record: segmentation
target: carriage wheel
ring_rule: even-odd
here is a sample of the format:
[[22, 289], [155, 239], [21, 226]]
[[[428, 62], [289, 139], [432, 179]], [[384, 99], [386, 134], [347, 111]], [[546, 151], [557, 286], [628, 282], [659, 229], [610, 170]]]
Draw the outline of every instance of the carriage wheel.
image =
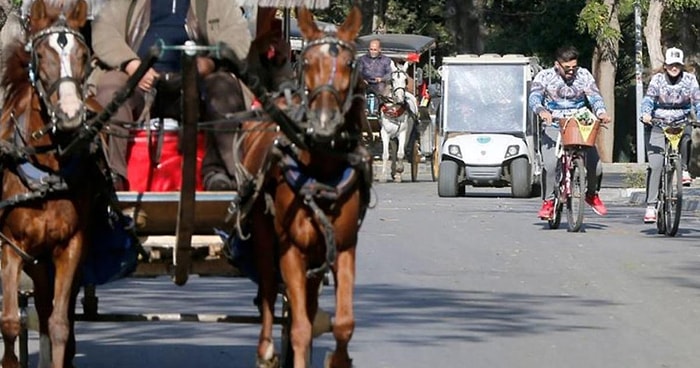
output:
[[418, 177], [419, 165], [420, 165], [421, 157], [419, 150], [419, 143], [417, 139], [414, 139], [412, 144], [411, 153], [411, 181], [416, 182]]

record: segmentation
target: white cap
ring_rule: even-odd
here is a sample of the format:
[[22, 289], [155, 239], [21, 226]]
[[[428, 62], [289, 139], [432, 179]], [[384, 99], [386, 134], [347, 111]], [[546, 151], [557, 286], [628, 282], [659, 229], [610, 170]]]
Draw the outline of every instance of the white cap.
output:
[[666, 50], [665, 57], [665, 64], [668, 65], [675, 64], [679, 64], [683, 65], [684, 63], [684, 55], [682, 50], [677, 48], [670, 48]]

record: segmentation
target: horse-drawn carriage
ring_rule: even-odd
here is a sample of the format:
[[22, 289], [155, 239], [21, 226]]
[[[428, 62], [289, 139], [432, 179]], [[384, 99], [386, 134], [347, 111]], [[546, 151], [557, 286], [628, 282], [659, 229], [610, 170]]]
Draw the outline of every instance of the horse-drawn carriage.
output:
[[[356, 95], [352, 79], [361, 11], [354, 7], [345, 22], [334, 30], [320, 30], [307, 9], [298, 11], [299, 28], [304, 39], [299, 82], [281, 91], [271, 91], [259, 83], [262, 70], [237, 58], [227, 45], [201, 46], [192, 44], [155, 46], [124, 88], [107, 107], [91, 106], [80, 89], [71, 96], [79, 98], [77, 111], [65, 112], [64, 83], [82, 88], [87, 77], [85, 65], [68, 58], [57, 59], [50, 48], [72, 46], [72, 57], [89, 51], [78, 29], [86, 19], [82, 0], [67, 16], [37, 0], [30, 17], [29, 47], [18, 48], [10, 63], [18, 80], [30, 72], [33, 84], [23, 83], [21, 93], [11, 90], [3, 114], [4, 181], [12, 179], [17, 191], [4, 191], [2, 199], [2, 246], [4, 367], [18, 365], [13, 342], [20, 336], [20, 363], [26, 365], [26, 309], [19, 313], [18, 306], [26, 307], [27, 296], [34, 296], [42, 336], [50, 336], [51, 358], [55, 366], [70, 365], [74, 351], [73, 319], [93, 321], [144, 321], [161, 319], [156, 317], [99, 314], [94, 286], [86, 288], [82, 314], [73, 315], [79, 261], [91, 245], [94, 196], [104, 195], [112, 221], [128, 219], [116, 207], [131, 208], [136, 233], [130, 240], [146, 236], [175, 235], [171, 262], [153, 264], [142, 258], [136, 271], [170, 274], [177, 285], [184, 284], [192, 272], [211, 273], [213, 269], [193, 259], [192, 237], [199, 234], [216, 235], [215, 228], [225, 229], [224, 249], [247, 249], [253, 258], [258, 294], [259, 318], [220, 317], [221, 322], [250, 321], [262, 324], [258, 346], [258, 366], [279, 366], [272, 338], [272, 322], [283, 323], [282, 366], [308, 366], [313, 331], [333, 329], [337, 343], [335, 352], [327, 357], [327, 367], [349, 367], [348, 344], [353, 332], [352, 297], [357, 232], [368, 207], [371, 181], [371, 158], [363, 148], [361, 133], [364, 104]], [[182, 180], [176, 192], [116, 192], [101, 189], [110, 179], [97, 174], [109, 171], [104, 167], [92, 167], [99, 135], [118, 106], [131, 94], [149, 66], [165, 51], [182, 52], [182, 103], [177, 137]], [[237, 132], [238, 192], [203, 192], [196, 189], [199, 98], [195, 58], [202, 51], [218, 58], [253, 91], [262, 108], [230, 119]], [[333, 276], [337, 303], [336, 324], [330, 326], [330, 318], [319, 322], [318, 294], [326, 273]], [[23, 268], [34, 279], [33, 293], [19, 291], [19, 277]], [[258, 13], [258, 36], [264, 35], [274, 8]], [[38, 235], [26, 233], [33, 216], [50, 229]], [[286, 6], [328, 6], [327, 1], [283, 1]], [[273, 316], [277, 293], [283, 293], [283, 318]], [[48, 68], [55, 64], [73, 73], [70, 79]], [[36, 183], [20, 172], [39, 172]], [[96, 113], [86, 120], [85, 108], [94, 107]], [[216, 264], [232, 273], [225, 258]], [[42, 171], [23, 162], [38, 160]]]
[[[362, 36], [358, 39], [358, 57], [368, 52], [370, 42], [375, 39], [380, 41], [383, 54], [391, 58], [395, 65], [390, 83], [391, 95], [386, 98], [379, 97], [372, 93], [367, 95], [368, 105], [380, 105], [383, 101], [403, 108], [395, 108], [385, 109], [368, 107], [368, 124], [365, 129], [366, 139], [373, 154], [378, 157], [378, 143], [382, 143], [382, 171], [379, 175], [380, 182], [386, 180], [387, 158], [392, 157], [392, 166], [391, 175], [393, 180], [401, 180], [401, 173], [396, 166], [401, 164], [405, 153], [411, 166], [411, 180], [416, 182], [420, 164], [424, 162], [431, 164], [431, 179], [436, 180], [436, 169], [433, 165], [433, 156], [435, 149], [435, 122], [431, 117], [429, 101], [431, 97], [426, 91], [432, 80], [430, 72], [425, 79], [423, 69], [420, 65], [433, 65], [434, 61], [432, 51], [436, 46], [436, 40], [428, 36], [409, 34], [373, 34]], [[405, 103], [416, 104], [414, 112], [411, 107], [404, 107]], [[411, 96], [402, 96], [404, 92]]]

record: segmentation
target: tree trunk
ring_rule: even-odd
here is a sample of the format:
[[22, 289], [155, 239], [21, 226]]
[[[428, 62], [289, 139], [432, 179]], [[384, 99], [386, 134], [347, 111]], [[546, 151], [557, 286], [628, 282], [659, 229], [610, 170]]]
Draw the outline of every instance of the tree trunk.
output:
[[481, 21], [482, 0], [446, 0], [445, 5], [445, 11], [446, 27], [454, 36], [455, 49], [457, 53], [475, 53], [479, 54], [483, 52], [482, 29]]
[[[605, 103], [608, 116], [615, 117], [615, 80], [619, 47], [618, 40], [606, 40], [599, 40], [595, 48], [592, 63], [593, 69], [592, 71]], [[601, 161], [607, 163], [612, 162], [614, 147], [614, 141], [615, 123], [613, 119], [607, 127], [600, 130], [597, 140], [597, 146]], [[605, 0], [604, 4], [608, 7], [609, 27], [618, 32], [620, 31], [620, 26], [618, 16], [618, 11], [617, 0]]]
[[361, 34], [364, 35], [372, 33], [374, 25], [373, 23], [374, 15], [374, 0], [360, 0], [360, 4], [362, 12], [362, 23]]
[[651, 70], [656, 70], [662, 67], [664, 58], [661, 42], [661, 20], [665, 5], [664, 6], [665, 0], [650, 0], [650, 1], [646, 24], [644, 28], [644, 34], [649, 55]]

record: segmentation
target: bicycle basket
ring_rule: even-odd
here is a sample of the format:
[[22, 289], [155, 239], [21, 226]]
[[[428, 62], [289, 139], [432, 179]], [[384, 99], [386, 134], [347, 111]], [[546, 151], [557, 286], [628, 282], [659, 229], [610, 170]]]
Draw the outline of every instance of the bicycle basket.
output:
[[574, 116], [566, 119], [560, 119], [561, 142], [564, 147], [571, 146], [589, 146], [587, 147], [595, 146], [596, 139], [600, 128], [599, 121], [595, 120], [590, 124], [581, 124]]

